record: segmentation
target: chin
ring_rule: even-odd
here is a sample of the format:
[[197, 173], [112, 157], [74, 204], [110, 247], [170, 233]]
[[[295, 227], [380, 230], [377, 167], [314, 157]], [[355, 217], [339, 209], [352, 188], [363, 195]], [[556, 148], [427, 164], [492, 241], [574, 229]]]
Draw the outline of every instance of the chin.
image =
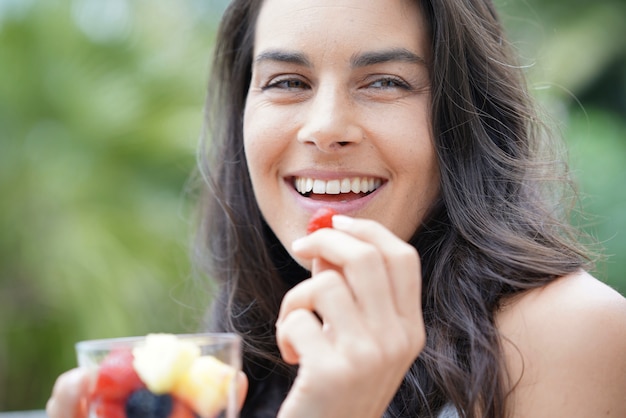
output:
[[304, 260], [300, 258], [296, 257], [295, 257], [291, 254], [290, 254], [293, 259], [303, 268], [310, 272], [312, 269], [312, 261], [310, 260]]

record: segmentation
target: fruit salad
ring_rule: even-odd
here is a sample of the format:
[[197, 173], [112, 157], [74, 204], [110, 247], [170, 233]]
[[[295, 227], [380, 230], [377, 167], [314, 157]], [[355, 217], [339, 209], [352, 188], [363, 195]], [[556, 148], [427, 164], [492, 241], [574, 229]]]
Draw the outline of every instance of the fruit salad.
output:
[[195, 343], [181, 339], [171, 334], [149, 334], [145, 339], [145, 343], [132, 348], [114, 348], [100, 364], [91, 401], [91, 409], [97, 418], [213, 418], [222, 416], [228, 404], [230, 390], [236, 371], [232, 367], [209, 355], [202, 355], [200, 349]]

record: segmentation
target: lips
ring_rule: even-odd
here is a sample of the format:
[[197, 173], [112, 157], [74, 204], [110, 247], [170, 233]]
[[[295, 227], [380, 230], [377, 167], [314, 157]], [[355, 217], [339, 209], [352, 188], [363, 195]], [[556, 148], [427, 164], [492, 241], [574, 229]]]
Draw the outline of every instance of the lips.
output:
[[376, 190], [383, 184], [381, 178], [367, 177], [348, 177], [341, 179], [324, 180], [307, 177], [295, 177], [293, 181], [295, 189], [302, 195], [329, 195], [352, 194], [368, 194]]

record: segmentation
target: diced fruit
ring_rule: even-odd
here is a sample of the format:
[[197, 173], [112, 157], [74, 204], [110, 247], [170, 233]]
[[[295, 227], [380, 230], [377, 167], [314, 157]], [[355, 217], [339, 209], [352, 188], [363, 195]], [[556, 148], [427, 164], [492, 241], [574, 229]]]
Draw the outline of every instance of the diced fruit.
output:
[[101, 363], [96, 381], [93, 395], [94, 399], [101, 399], [104, 401], [125, 401], [129, 394], [138, 389], [144, 387], [144, 385], [133, 367], [133, 353], [128, 349], [119, 349], [111, 352]]
[[170, 414], [169, 418], [197, 418], [197, 415], [193, 411], [187, 404], [180, 400], [174, 397], [173, 402], [172, 410]]
[[332, 216], [337, 214], [333, 209], [327, 208], [319, 208], [313, 215], [310, 219], [307, 228], [307, 234], [310, 234], [322, 228], [332, 228]]
[[92, 407], [95, 414], [98, 418], [126, 418], [124, 403], [123, 401], [97, 400], [99, 401], [95, 401]]
[[150, 334], [146, 336], [145, 345], [137, 347], [133, 350], [134, 358], [134, 365], [135, 369], [148, 388], [155, 394], [163, 394], [169, 392], [176, 382], [176, 379], [189, 368], [194, 361], [200, 356], [200, 348], [192, 342], [179, 340], [175, 335], [167, 334]]
[[202, 356], [197, 358], [187, 372], [183, 374], [174, 387], [173, 392], [174, 396], [184, 401], [198, 414], [203, 418], [210, 418], [215, 416], [222, 410], [226, 408], [228, 402], [229, 390], [235, 374], [234, 369], [215, 358], [211, 356]]
[[169, 394], [161, 395], [157, 395], [146, 389], [141, 389], [132, 393], [125, 404], [126, 418], [168, 418], [172, 410], [173, 400]]

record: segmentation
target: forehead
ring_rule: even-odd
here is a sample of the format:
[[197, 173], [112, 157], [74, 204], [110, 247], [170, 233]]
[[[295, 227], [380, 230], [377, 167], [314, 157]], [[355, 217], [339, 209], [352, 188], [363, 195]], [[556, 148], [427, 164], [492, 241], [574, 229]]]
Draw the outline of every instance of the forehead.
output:
[[257, 20], [255, 36], [255, 55], [265, 49], [279, 49], [283, 48], [303, 50], [305, 53], [319, 51], [328, 53], [338, 50], [357, 50], [396, 47], [402, 47], [424, 56], [427, 51], [427, 38], [426, 23], [416, 1], [404, 0], [264, 0]]

